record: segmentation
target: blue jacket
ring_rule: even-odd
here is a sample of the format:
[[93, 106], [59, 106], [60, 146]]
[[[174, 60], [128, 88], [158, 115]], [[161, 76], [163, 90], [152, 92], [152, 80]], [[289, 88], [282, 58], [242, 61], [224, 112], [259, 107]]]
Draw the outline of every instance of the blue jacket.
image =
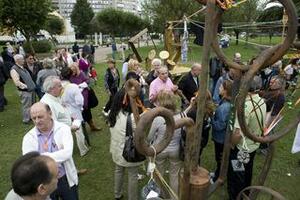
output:
[[212, 118], [212, 139], [217, 142], [223, 144], [224, 144], [226, 131], [229, 120], [231, 107], [230, 102], [226, 100], [222, 100], [219, 105], [215, 112], [215, 114]]

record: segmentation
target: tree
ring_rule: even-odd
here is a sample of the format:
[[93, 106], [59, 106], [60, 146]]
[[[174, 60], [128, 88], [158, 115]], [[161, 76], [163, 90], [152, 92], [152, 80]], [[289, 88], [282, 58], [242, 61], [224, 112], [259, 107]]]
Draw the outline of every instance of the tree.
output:
[[93, 18], [94, 17], [94, 13], [92, 8], [90, 4], [87, 0], [77, 0], [76, 4], [75, 4], [70, 17], [71, 17], [71, 23], [74, 27], [76, 33], [84, 36], [84, 39], [86, 35], [91, 34], [91, 29], [90, 22]]
[[[145, 0], [143, 4], [142, 3], [143, 11], [145, 16], [149, 16], [151, 18], [152, 24], [156, 32], [161, 32], [161, 34], [164, 30], [165, 23], [168, 21], [181, 20], [185, 14], [187, 17], [201, 8], [200, 4], [194, 0], [155, 0], [157, 1], [149, 0]], [[204, 19], [204, 15], [203, 14], [199, 14], [200, 18], [195, 17], [192, 19], [198, 19], [196, 20], [202, 19], [201, 21], [205, 20]]]
[[103, 33], [106, 34], [111, 34], [113, 37], [117, 35], [124, 36], [133, 34], [137, 32], [143, 28], [145, 28], [147, 23], [139, 17], [131, 13], [120, 10], [119, 10], [112, 8], [107, 8], [98, 13], [96, 17], [96, 23], [95, 23], [98, 28], [98, 31]]
[[59, 35], [63, 33], [65, 29], [64, 20], [59, 17], [55, 15], [49, 14], [47, 18], [47, 20], [44, 29], [47, 30], [53, 39], [53, 35]]
[[0, 20], [3, 28], [19, 30], [24, 36], [29, 43], [31, 51], [34, 52], [31, 42], [31, 37], [35, 36], [45, 25], [47, 18], [49, 11], [50, 13], [51, 2], [48, 0], [20, 0], [16, 1], [6, 0], [0, 0]]

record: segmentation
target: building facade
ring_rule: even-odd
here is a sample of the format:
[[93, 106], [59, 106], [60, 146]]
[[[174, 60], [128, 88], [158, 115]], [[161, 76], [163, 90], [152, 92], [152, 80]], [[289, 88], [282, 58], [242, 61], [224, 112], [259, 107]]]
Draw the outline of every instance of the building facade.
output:
[[[106, 8], [111, 7], [134, 13], [135, 14], [140, 16], [141, 10], [140, 0], [88, 0], [88, 1], [96, 14], [97, 13], [102, 10]], [[59, 13], [60, 14], [67, 19], [70, 18], [71, 13], [76, 2], [76, 0], [52, 0], [53, 7], [57, 9]]]

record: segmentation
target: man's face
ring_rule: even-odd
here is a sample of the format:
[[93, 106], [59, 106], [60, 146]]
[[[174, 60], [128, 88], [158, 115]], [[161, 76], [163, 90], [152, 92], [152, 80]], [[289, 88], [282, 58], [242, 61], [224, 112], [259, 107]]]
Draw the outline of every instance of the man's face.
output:
[[16, 63], [17, 64], [21, 66], [25, 65], [24, 64], [24, 58], [20, 58], [15, 61]]
[[31, 118], [34, 124], [39, 131], [48, 131], [49, 128], [51, 124], [52, 120], [51, 116], [51, 112], [47, 111], [45, 107], [46, 106], [40, 106], [36, 107], [32, 107], [30, 112], [31, 116]]
[[26, 57], [26, 62], [31, 65], [34, 63], [34, 58], [31, 54], [27, 59]]
[[63, 88], [60, 80], [55, 80], [55, 83], [52, 89], [51, 88], [51, 93], [50, 91], [51, 95], [52, 95], [56, 97], [59, 97], [61, 93], [62, 89]]
[[201, 66], [197, 66], [193, 68], [192, 71], [193, 76], [199, 76], [199, 75], [201, 72]]
[[168, 70], [161, 69], [159, 72], [159, 78], [164, 82], [166, 82], [168, 78]]
[[47, 191], [47, 195], [49, 195], [54, 191], [56, 190], [58, 181], [58, 168], [57, 164], [54, 160], [50, 159], [52, 160], [49, 159], [49, 161], [47, 163], [48, 168], [52, 176], [52, 177], [51, 181], [47, 184], [44, 185]]

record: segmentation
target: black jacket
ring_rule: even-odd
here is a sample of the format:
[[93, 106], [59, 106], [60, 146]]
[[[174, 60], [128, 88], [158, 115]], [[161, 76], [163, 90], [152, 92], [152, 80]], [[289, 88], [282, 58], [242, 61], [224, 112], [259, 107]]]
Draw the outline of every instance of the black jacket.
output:
[[199, 81], [197, 76], [198, 87], [196, 84], [190, 71], [188, 74], [184, 75], [180, 81], [179, 82], [178, 86], [180, 90], [182, 90], [183, 93], [186, 98], [190, 101], [193, 96], [195, 96], [195, 92], [197, 92], [198, 91]]

